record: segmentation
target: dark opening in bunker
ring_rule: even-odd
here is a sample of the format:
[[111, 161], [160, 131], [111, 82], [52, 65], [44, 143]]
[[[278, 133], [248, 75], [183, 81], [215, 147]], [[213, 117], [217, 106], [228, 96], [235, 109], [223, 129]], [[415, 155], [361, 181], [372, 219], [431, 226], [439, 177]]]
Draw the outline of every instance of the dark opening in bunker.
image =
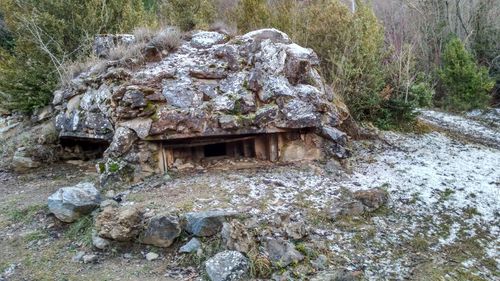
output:
[[226, 154], [226, 144], [224, 143], [215, 143], [217, 144], [212, 144], [203, 146], [204, 154], [205, 157], [210, 157], [225, 156]]
[[60, 145], [64, 151], [63, 155], [65, 160], [92, 160], [102, 158], [105, 150], [109, 147], [109, 143], [104, 140], [100, 140], [80, 138], [66, 137], [60, 137]]

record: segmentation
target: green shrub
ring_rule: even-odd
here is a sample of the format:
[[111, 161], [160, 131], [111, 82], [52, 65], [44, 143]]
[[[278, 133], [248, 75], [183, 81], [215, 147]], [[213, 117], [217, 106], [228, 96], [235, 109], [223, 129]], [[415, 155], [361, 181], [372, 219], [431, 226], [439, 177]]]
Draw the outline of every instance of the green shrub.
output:
[[453, 38], [446, 44], [443, 56], [442, 68], [439, 71], [440, 81], [445, 91], [445, 95], [442, 102], [443, 107], [450, 110], [463, 111], [479, 108], [484, 108], [488, 106], [491, 99], [490, 92], [494, 85], [494, 81], [488, 76], [488, 70], [484, 67], [477, 65], [472, 56], [465, 48], [462, 42], [457, 38]]
[[240, 0], [236, 8], [231, 17], [236, 24], [240, 32], [245, 33], [259, 28], [270, 27], [271, 13], [272, 7], [270, 7], [267, 0]]
[[37, 108], [48, 104], [52, 97], [52, 93], [60, 80], [64, 80], [64, 67], [69, 62], [89, 55], [94, 36], [101, 33], [114, 33], [129, 32], [137, 25], [145, 26], [154, 25], [156, 21], [144, 9], [142, 0], [108, 0], [104, 6], [101, 0], [2, 0], [0, 4], [0, 14], [3, 14], [6, 26], [13, 43], [7, 51], [3, 44], [0, 53], [0, 108], [29, 112]]
[[171, 0], [167, 1], [163, 1], [159, 8], [159, 13], [161, 24], [167, 25], [178, 26], [183, 31], [188, 31], [197, 28], [203, 29], [208, 27], [214, 20], [216, 12], [213, 1], [209, 0]]
[[419, 81], [421, 82], [417, 82], [410, 86], [409, 92], [410, 94], [410, 101], [415, 103], [416, 106], [421, 107], [427, 107], [432, 105], [432, 101], [435, 94], [435, 90], [434, 89], [430, 83], [425, 81]]

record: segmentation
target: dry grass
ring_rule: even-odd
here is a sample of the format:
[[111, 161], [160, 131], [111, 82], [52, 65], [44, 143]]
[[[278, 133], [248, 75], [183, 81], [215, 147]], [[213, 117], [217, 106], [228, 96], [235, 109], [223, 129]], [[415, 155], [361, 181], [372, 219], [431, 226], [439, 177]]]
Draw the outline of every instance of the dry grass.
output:
[[136, 42], [150, 42], [153, 38], [154, 37], [156, 32], [152, 29], [147, 27], [139, 27], [135, 29], [134, 28], [133, 34], [135, 38]]
[[136, 60], [143, 61], [143, 54], [142, 52], [146, 44], [146, 43], [142, 42], [138, 42], [133, 44], [120, 44], [115, 47], [110, 49], [107, 59], [114, 61], [118, 61], [125, 62], [128, 60]]
[[182, 41], [182, 35], [181, 31], [177, 28], [173, 27], [166, 27], [158, 32], [152, 39], [150, 43], [158, 49], [172, 51], [177, 49], [181, 45]]
[[107, 66], [105, 61], [93, 55], [88, 57], [83, 60], [72, 61], [65, 64], [62, 68], [64, 70], [62, 76], [60, 83], [63, 86], [69, 85], [73, 79], [77, 77], [81, 74], [88, 71], [95, 73], [101, 73], [105, 71]]

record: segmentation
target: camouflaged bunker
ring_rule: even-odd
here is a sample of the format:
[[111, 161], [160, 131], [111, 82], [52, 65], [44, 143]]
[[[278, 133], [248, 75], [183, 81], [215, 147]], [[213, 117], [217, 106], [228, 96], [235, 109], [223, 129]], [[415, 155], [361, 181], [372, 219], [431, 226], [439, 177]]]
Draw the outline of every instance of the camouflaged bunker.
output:
[[[99, 150], [103, 152], [104, 162], [100, 167], [101, 172], [113, 172], [131, 166], [135, 177], [166, 171], [182, 163], [201, 163], [205, 160], [220, 157], [246, 157], [272, 161], [292, 161], [317, 159], [334, 156], [342, 158], [348, 154], [345, 147], [348, 136], [337, 128], [350, 115], [324, 82], [317, 69], [319, 61], [314, 51], [293, 43], [286, 34], [274, 29], [263, 29], [232, 38], [222, 33], [201, 31], [183, 35], [180, 46], [173, 51], [160, 50], [153, 44], [144, 44], [141, 50], [142, 61], [105, 60], [105, 65], [95, 66], [80, 74], [64, 87], [55, 93], [54, 104], [58, 112], [56, 123], [62, 145], [82, 152]], [[129, 35], [97, 36], [95, 50], [102, 57], [121, 40], [134, 45], [134, 38]]]

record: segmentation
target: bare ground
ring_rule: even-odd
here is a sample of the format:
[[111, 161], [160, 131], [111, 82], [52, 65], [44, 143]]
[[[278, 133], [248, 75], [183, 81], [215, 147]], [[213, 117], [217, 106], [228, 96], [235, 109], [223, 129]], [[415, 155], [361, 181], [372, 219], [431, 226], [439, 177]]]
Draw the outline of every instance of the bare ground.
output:
[[[444, 133], [440, 130], [423, 134], [383, 133], [382, 140], [353, 142], [354, 157], [342, 168], [334, 162], [322, 163], [304, 163], [276, 166], [260, 163], [228, 163], [212, 169], [175, 173], [169, 179], [156, 177], [142, 184], [115, 190], [124, 194], [124, 203], [144, 204], [147, 208], [180, 212], [218, 208], [237, 210], [257, 218], [264, 229], [280, 215], [285, 214], [304, 219], [309, 226], [310, 234], [304, 243], [329, 256], [329, 268], [340, 268], [361, 273], [360, 280], [498, 280], [500, 273], [500, 151], [493, 145], [478, 144], [472, 139]], [[89, 244], [89, 223], [85, 221], [70, 225], [61, 223], [49, 214], [45, 206], [47, 197], [58, 188], [86, 180], [96, 180], [92, 162], [80, 165], [60, 164], [42, 168], [26, 175], [0, 172], [0, 274], [6, 280], [193, 280], [200, 276], [199, 271], [188, 266], [196, 267], [201, 262], [175, 253], [186, 237], [167, 250], [139, 245], [117, 245], [107, 252], [94, 251]], [[327, 216], [335, 198], [341, 198], [344, 190], [355, 190], [375, 187], [385, 188], [392, 198], [389, 205], [370, 215], [333, 221]], [[99, 262], [94, 264], [74, 263], [71, 258], [78, 251], [99, 254]], [[149, 262], [143, 258], [149, 250], [161, 254], [160, 260]], [[312, 274], [311, 269], [299, 265], [291, 269]], [[234, 170], [235, 165], [246, 166], [245, 170]], [[204, 241], [205, 246], [211, 245], [211, 241]], [[495, 127], [489, 127], [495, 134]], [[174, 272], [181, 272], [176, 278]]]

